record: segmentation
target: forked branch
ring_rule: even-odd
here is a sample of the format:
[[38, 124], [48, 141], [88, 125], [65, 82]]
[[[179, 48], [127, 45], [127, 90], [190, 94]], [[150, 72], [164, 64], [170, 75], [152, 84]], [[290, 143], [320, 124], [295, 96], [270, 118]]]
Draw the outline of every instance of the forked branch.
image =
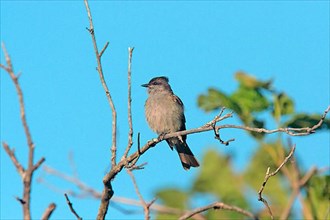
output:
[[15, 155], [14, 149], [10, 149], [9, 145], [4, 142], [2, 144], [6, 152], [10, 158], [16, 168], [22, 179], [23, 187], [23, 197], [18, 199], [22, 205], [23, 209], [23, 215], [24, 219], [31, 219], [30, 207], [31, 189], [31, 184], [33, 175], [35, 170], [39, 168], [41, 164], [46, 160], [43, 156], [35, 165], [34, 162], [34, 149], [35, 149], [34, 145], [26, 118], [25, 108], [24, 101], [23, 93], [19, 83], [19, 74], [15, 74], [11, 59], [6, 49], [4, 44], [2, 44], [2, 47], [7, 65], [0, 64], [0, 67], [4, 69], [9, 75], [15, 87], [18, 97], [20, 109], [20, 116], [21, 120], [24, 130], [27, 142], [28, 152], [28, 161], [27, 168], [24, 168], [22, 164], [18, 160]]
[[265, 207], [266, 206], [269, 213], [271, 217], [271, 219], [274, 219], [273, 214], [269, 205], [267, 201], [267, 200], [262, 197], [262, 193], [267, 183], [269, 178], [276, 175], [280, 170], [288, 161], [292, 156], [295, 150], [296, 146], [294, 145], [291, 149], [290, 153], [289, 154], [283, 161], [280, 165], [274, 172], [270, 173], [270, 167], [267, 169], [263, 184], [262, 185], [258, 193], [258, 200], [264, 203]]

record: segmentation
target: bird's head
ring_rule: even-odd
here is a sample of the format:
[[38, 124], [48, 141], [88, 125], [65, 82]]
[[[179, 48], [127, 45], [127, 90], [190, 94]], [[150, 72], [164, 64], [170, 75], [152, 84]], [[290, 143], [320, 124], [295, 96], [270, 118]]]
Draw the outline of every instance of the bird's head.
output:
[[149, 82], [149, 83], [141, 85], [142, 86], [148, 88], [148, 93], [151, 94], [165, 93], [167, 92], [172, 93], [172, 90], [168, 82], [169, 82], [169, 80], [168, 78], [164, 76], [159, 76], [161, 77], [156, 77], [151, 79]]

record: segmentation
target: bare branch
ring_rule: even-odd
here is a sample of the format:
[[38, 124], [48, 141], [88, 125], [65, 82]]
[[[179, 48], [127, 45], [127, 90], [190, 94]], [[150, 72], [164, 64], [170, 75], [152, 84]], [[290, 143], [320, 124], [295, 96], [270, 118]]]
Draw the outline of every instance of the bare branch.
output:
[[43, 170], [47, 173], [58, 177], [72, 183], [77, 186], [80, 190], [87, 192], [90, 196], [92, 196], [96, 198], [100, 197], [100, 193], [85, 184], [81, 181], [75, 176], [70, 176], [56, 170], [48, 166], [43, 166]]
[[3, 142], [3, 146], [6, 152], [10, 157], [18, 172], [22, 178], [23, 186], [23, 198], [18, 201], [22, 201], [21, 202], [23, 209], [23, 219], [31, 219], [30, 207], [31, 197], [31, 184], [34, 171], [46, 160], [43, 156], [35, 165], [34, 162], [34, 150], [35, 148], [27, 122], [26, 118], [24, 100], [23, 93], [18, 80], [20, 74], [15, 75], [12, 64], [11, 59], [3, 43], [2, 46], [7, 66], [1, 64], [0, 67], [4, 69], [9, 75], [12, 80], [16, 90], [19, 102], [20, 110], [20, 116], [23, 127], [27, 141], [28, 151], [28, 164], [25, 170], [22, 165], [18, 161], [15, 155], [13, 150], [11, 150], [7, 144]]
[[132, 59], [132, 55], [134, 48], [135, 47], [130, 48], [129, 46], [128, 51], [128, 55], [129, 53], [128, 60], [128, 122], [129, 126], [128, 139], [128, 144], [126, 148], [125, 152], [122, 158], [122, 160], [126, 158], [130, 149], [133, 144], [133, 139], [132, 141], [133, 135], [133, 128], [132, 121], [131, 104], [131, 100], [132, 102], [131, 95], [131, 69]]
[[70, 166], [72, 170], [73, 176], [76, 176], [74, 177], [78, 178], [78, 173], [76, 165], [74, 160], [74, 156], [73, 152], [69, 152], [68, 157], [69, 163], [70, 161]]
[[150, 213], [149, 208], [150, 206], [154, 201], [148, 205], [143, 198], [140, 192], [138, 187], [134, 176], [130, 169], [126, 169], [126, 170], [128, 174], [131, 178], [135, 189], [136, 193], [138, 196], [142, 205], [143, 205], [145, 217], [145, 220], [149, 220], [150, 218]]
[[114, 103], [111, 96], [110, 92], [106, 83], [104, 77], [101, 61], [101, 56], [104, 52], [108, 45], [108, 41], [101, 52], [102, 53], [99, 53], [96, 40], [92, 17], [88, 2], [87, 0], [84, 0], [85, 5], [87, 12], [88, 17], [90, 26], [88, 30], [91, 36], [94, 48], [94, 51], [96, 56], [97, 66], [97, 70], [99, 74], [100, 80], [107, 97], [112, 113], [112, 137], [111, 158], [111, 162], [112, 166], [116, 166], [116, 150], [117, 152], [116, 143], [116, 133], [117, 125], [116, 127], [117, 121], [117, 115]]
[[221, 202], [216, 202], [209, 205], [195, 209], [191, 211], [187, 212], [178, 219], [183, 220], [184, 220], [189, 218], [193, 216], [198, 213], [200, 213], [206, 211], [210, 209], [216, 209], [214, 210], [221, 209], [228, 210], [236, 212], [244, 215], [254, 219], [258, 219], [259, 218], [250, 212], [235, 206], [231, 206]]
[[[117, 118], [117, 114], [114, 103], [112, 99], [111, 95], [104, 78], [102, 66], [101, 61], [101, 57], [108, 45], [108, 42], [103, 49], [100, 54], [98, 51], [92, 17], [88, 2], [87, 0], [84, 0], [85, 5], [89, 21], [90, 26], [88, 30], [91, 36], [93, 44], [97, 62], [97, 70], [99, 74], [100, 80], [106, 94], [112, 113], [112, 135], [111, 158], [111, 164], [112, 166], [111, 171], [116, 165], [116, 157], [117, 149], [116, 142]], [[104, 188], [100, 206], [98, 212], [97, 219], [104, 219], [106, 215], [108, 209], [109, 201], [113, 195], [113, 191], [110, 179], [103, 178]]]
[[64, 194], [65, 197], [68, 205], [70, 209], [70, 210], [75, 216], [78, 220], [82, 220], [82, 219], [77, 213], [74, 209], [73, 206], [68, 197], [67, 194]]
[[43, 220], [48, 220], [55, 209], [56, 208], [56, 204], [55, 203], [51, 203], [47, 208], [43, 214], [41, 218]]
[[[71, 191], [66, 191], [60, 189], [43, 179], [39, 178], [38, 182], [45, 184], [49, 188], [54, 191], [61, 194], [66, 193], [74, 197], [78, 198], [82, 198], [91, 197], [97, 199], [101, 199], [102, 193], [89, 186], [74, 176], [70, 176], [54, 169], [50, 167], [43, 166], [44, 171], [48, 174], [53, 175], [64, 180], [69, 182], [73, 184], [82, 191], [78, 193]], [[166, 214], [178, 215], [182, 215], [184, 211], [179, 209], [165, 206], [154, 203], [155, 199], [148, 203], [149, 209], [155, 211]], [[117, 196], [113, 196], [111, 200], [115, 203], [120, 203], [135, 206], [144, 207], [140, 200], [136, 200]], [[192, 218], [196, 220], [200, 220], [204, 219], [202, 215], [198, 214], [192, 217]]]
[[[23, 94], [20, 86], [18, 81], [18, 77], [14, 74], [14, 72], [11, 60], [9, 55], [6, 49], [4, 44], [2, 44], [2, 46], [6, 61], [7, 65], [7, 67], [1, 65], [2, 68], [4, 68], [11, 78], [15, 86], [17, 94], [19, 99], [20, 111], [21, 120], [23, 125], [24, 130], [27, 140], [27, 144], [30, 149], [33, 149], [34, 147], [30, 132], [26, 119], [24, 103]], [[33, 157], [33, 151], [29, 151], [29, 165], [32, 166], [33, 160], [31, 160], [31, 157]]]
[[267, 182], [270, 177], [276, 175], [280, 170], [287, 162], [292, 156], [295, 150], [296, 146], [294, 145], [291, 149], [291, 150], [289, 154], [280, 165], [274, 172], [270, 173], [270, 168], [268, 167], [264, 180], [264, 181], [258, 193], [258, 200], [264, 203], [267, 208], [269, 213], [271, 217], [271, 219], [274, 219], [270, 206], [268, 204], [267, 200], [262, 197], [262, 193], [265, 187]]

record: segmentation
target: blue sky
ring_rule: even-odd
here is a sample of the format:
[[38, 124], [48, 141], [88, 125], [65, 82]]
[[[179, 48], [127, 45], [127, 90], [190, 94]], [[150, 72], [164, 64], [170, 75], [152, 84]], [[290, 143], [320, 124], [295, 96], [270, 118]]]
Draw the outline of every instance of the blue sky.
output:
[[[134, 46], [132, 73], [132, 103], [134, 134], [141, 131], [141, 143], [145, 142], [155, 136], [145, 123], [143, 108], [147, 93], [140, 85], [149, 81], [154, 76], [165, 75], [169, 77], [173, 90], [185, 102], [186, 110], [187, 128], [198, 127], [212, 119], [215, 113], [206, 114], [197, 107], [197, 96], [213, 86], [230, 93], [238, 86], [233, 77], [235, 72], [241, 70], [265, 80], [272, 78], [277, 89], [287, 92], [294, 100], [298, 112], [322, 113], [329, 104], [329, 1], [257, 1], [177, 2], [171, 1], [151, 2], [90, 1], [99, 49], [109, 40], [109, 46], [103, 57], [103, 66], [106, 80], [111, 91], [118, 113], [118, 159], [126, 146], [128, 129], [127, 118], [127, 48]], [[16, 72], [22, 72], [20, 81], [25, 97], [27, 118], [36, 147], [35, 161], [45, 155], [46, 164], [63, 172], [72, 173], [68, 156], [72, 151], [80, 179], [99, 190], [103, 189], [101, 179], [109, 166], [111, 135], [111, 113], [96, 71], [96, 61], [90, 36], [86, 29], [89, 25], [83, 1], [1, 1], [1, 42], [4, 42], [11, 57]], [[197, 175], [198, 169], [186, 172], [182, 169], [176, 154], [170, 150], [164, 142], [144, 155], [139, 162], [149, 162], [145, 170], [135, 172], [143, 196], [148, 200], [153, 199], [153, 192], [162, 187], [189, 187], [192, 179]], [[26, 164], [27, 154], [25, 138], [19, 117], [19, 111], [16, 93], [8, 75], [1, 69], [1, 139], [13, 147], [19, 160]], [[256, 144], [242, 131], [224, 130], [225, 138], [237, 138], [228, 148], [216, 142], [211, 133], [190, 135], [187, 141], [200, 161], [204, 152], [211, 147], [236, 156], [235, 166], [238, 170], [243, 169]], [[21, 219], [21, 206], [13, 197], [21, 195], [21, 182], [9, 158], [1, 147], [1, 219]], [[314, 164], [320, 167], [329, 166], [329, 133], [321, 132], [308, 137], [292, 138], [297, 145], [296, 155], [300, 157], [306, 169]], [[62, 194], [53, 192], [44, 185], [36, 183], [36, 178], [44, 174], [39, 170], [35, 176], [32, 194], [32, 217], [39, 218], [49, 202], [55, 202], [58, 206], [53, 215], [53, 219], [73, 218]], [[131, 198], [138, 199], [128, 175], [124, 171], [112, 182], [116, 195]], [[84, 219], [95, 218], [99, 202], [94, 200], [81, 200], [72, 198], [73, 205]], [[126, 218], [143, 218], [142, 214], [127, 216], [110, 207], [108, 216], [115, 219]], [[65, 182], [46, 176], [48, 181], [65, 190], [76, 189]], [[240, 123], [234, 117], [224, 123]], [[1, 50], [1, 63], [5, 62]]]

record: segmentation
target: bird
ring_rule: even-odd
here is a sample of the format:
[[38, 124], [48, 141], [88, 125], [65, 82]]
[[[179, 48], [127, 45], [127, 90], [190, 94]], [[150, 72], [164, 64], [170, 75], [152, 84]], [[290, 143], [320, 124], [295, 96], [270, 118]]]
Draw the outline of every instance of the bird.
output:
[[[166, 134], [186, 130], [185, 122], [184, 107], [183, 103], [179, 97], [174, 94], [169, 84], [169, 80], [166, 76], [161, 76], [150, 79], [149, 83], [147, 83], [140, 86], [147, 87], [148, 97], [145, 103], [145, 116], [147, 121], [150, 128], [160, 136], [164, 136]], [[190, 149], [186, 141], [186, 135], [179, 136], [166, 139], [166, 141], [171, 149], [171, 150], [175, 149], [177, 152], [181, 161], [182, 165], [185, 170], [189, 170], [191, 166], [192, 167], [199, 167], [199, 163]]]

